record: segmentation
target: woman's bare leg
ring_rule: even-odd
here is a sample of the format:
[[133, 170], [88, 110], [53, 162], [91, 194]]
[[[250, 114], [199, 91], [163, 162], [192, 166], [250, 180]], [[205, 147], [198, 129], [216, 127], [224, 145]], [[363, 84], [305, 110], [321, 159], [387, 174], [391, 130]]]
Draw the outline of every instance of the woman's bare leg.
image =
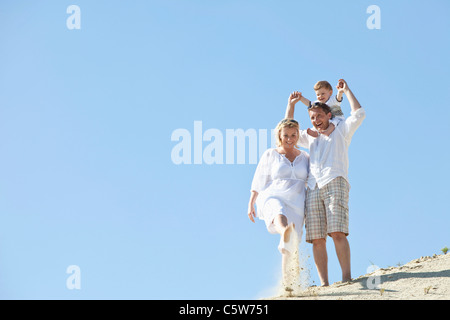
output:
[[[294, 226], [292, 223], [288, 225], [288, 221], [286, 216], [280, 214], [274, 218], [274, 222], [275, 228], [282, 238], [283, 242], [289, 242], [291, 236], [294, 231]], [[289, 277], [288, 272], [291, 255], [292, 254], [288, 251], [282, 248], [281, 252], [282, 256], [282, 271], [283, 283], [287, 292], [292, 290], [289, 286]]]

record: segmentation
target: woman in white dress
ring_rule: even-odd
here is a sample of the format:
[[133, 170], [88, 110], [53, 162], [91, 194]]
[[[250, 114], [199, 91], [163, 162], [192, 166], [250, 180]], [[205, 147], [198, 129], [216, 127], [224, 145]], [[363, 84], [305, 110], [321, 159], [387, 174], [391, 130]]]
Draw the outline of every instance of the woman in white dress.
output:
[[305, 194], [305, 187], [309, 170], [309, 154], [299, 150], [297, 144], [299, 136], [299, 123], [292, 119], [284, 119], [276, 127], [275, 134], [277, 138], [277, 147], [265, 151], [259, 162], [252, 182], [248, 213], [249, 218], [253, 223], [255, 217], [264, 220], [269, 232], [275, 234], [280, 234], [280, 240], [278, 248], [282, 255], [282, 269], [284, 286], [288, 286], [285, 281], [287, 276], [288, 259], [297, 249], [301, 239], [304, 220]]

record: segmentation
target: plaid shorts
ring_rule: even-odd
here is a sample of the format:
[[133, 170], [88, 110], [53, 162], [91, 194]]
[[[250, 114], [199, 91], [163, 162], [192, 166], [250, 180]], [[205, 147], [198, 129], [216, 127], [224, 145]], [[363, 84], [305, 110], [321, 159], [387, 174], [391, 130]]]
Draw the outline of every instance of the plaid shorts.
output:
[[342, 232], [347, 236], [349, 233], [349, 211], [348, 207], [349, 195], [349, 185], [346, 179], [342, 177], [337, 177], [320, 189], [316, 186], [313, 190], [307, 188], [306, 197], [306, 206], [305, 213], [306, 219], [305, 223], [306, 235], [306, 241], [310, 243], [316, 239], [325, 239], [328, 234], [335, 232]]

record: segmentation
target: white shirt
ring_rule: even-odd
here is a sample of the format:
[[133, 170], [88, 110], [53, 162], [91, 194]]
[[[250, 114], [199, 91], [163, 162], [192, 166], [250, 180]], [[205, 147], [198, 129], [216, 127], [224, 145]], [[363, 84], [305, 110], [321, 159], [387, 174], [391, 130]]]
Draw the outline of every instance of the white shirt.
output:
[[274, 148], [265, 151], [260, 160], [256, 169], [252, 183], [251, 190], [258, 192], [258, 196], [256, 200], [257, 211], [257, 215], [260, 219], [265, 220], [267, 226], [270, 232], [276, 233], [272, 222], [274, 217], [265, 204], [271, 199], [277, 199], [282, 207], [282, 213], [286, 215], [288, 220], [295, 223], [295, 227], [300, 232], [303, 225], [303, 221], [305, 202], [306, 181], [308, 176], [309, 161], [309, 157], [308, 153], [303, 151], [292, 162]]
[[352, 137], [356, 130], [361, 124], [365, 117], [365, 110], [361, 108], [353, 112], [345, 121], [340, 122], [333, 132], [328, 137], [324, 135], [320, 135], [316, 138], [309, 136], [305, 130], [300, 130], [299, 143], [301, 147], [310, 149], [310, 173], [308, 179], [307, 184], [310, 189], [314, 189], [317, 183], [318, 187], [321, 188], [334, 179], [340, 176], [344, 177], [348, 182], [348, 168], [349, 164], [348, 157], [348, 150]]

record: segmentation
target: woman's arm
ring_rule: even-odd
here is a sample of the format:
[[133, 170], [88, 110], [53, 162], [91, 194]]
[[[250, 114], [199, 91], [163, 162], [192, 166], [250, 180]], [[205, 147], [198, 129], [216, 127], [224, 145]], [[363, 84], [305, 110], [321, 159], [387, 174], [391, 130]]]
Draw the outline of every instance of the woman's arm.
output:
[[254, 217], [256, 217], [255, 210], [255, 205], [256, 199], [258, 195], [258, 192], [252, 190], [251, 193], [251, 194], [248, 207], [248, 215], [251, 221], [254, 222], [255, 222]]
[[300, 101], [302, 101], [305, 105], [309, 105], [309, 100], [303, 97], [301, 93], [297, 91], [294, 91], [294, 92], [290, 94], [288, 101], [287, 110], [286, 108], [285, 118], [289, 119], [293, 119], [294, 118], [295, 104]]

